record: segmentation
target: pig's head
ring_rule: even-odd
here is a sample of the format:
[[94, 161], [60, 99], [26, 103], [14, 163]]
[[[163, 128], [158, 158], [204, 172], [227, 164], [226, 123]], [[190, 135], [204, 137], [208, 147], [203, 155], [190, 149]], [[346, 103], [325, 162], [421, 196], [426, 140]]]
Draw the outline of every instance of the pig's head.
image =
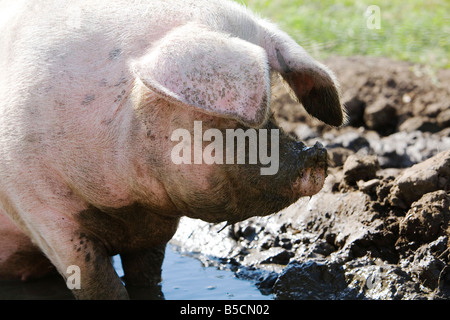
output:
[[[270, 115], [270, 86], [271, 72], [279, 72], [310, 114], [333, 126], [341, 126], [345, 117], [339, 98], [337, 87], [332, 74], [310, 57], [296, 44], [282, 42], [259, 45], [193, 24], [174, 29], [151, 48], [146, 55], [133, 63], [133, 70], [138, 79], [138, 103], [145, 112], [162, 115], [146, 122], [165, 129], [160, 135], [170, 139], [158, 144], [165, 165], [161, 166], [159, 178], [172, 202], [181, 213], [187, 216], [213, 222], [225, 221], [236, 222], [252, 216], [272, 214], [289, 205], [302, 196], [312, 196], [321, 189], [326, 176], [327, 162], [326, 150], [319, 144], [309, 148], [279, 130]], [[239, 132], [249, 133], [245, 145], [230, 146], [227, 134]], [[298, 58], [294, 57], [296, 49], [301, 53]]]

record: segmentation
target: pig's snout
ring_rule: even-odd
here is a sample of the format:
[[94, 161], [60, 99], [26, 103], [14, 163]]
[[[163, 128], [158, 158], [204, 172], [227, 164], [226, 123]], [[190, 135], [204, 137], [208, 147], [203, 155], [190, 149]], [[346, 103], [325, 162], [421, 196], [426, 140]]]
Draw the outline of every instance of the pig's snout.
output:
[[327, 165], [327, 152], [321, 143], [317, 142], [313, 147], [307, 147], [299, 141], [296, 146], [300, 148], [300, 153], [297, 164], [298, 168], [298, 175], [291, 187], [295, 199], [304, 196], [311, 196], [320, 191], [323, 186], [326, 177]]
[[303, 143], [299, 142], [303, 147], [301, 149], [299, 162], [300, 168], [298, 169], [302, 170], [303, 168], [318, 167], [322, 166], [327, 165], [327, 151], [320, 142], [316, 142], [313, 147], [306, 147]]

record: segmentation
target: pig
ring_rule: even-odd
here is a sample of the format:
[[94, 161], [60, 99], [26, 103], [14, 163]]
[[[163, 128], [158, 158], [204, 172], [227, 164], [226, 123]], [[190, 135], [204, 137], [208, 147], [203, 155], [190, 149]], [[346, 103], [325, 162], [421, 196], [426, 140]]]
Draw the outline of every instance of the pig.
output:
[[[165, 246], [176, 231], [180, 217], [185, 216], [215, 223], [222, 222], [234, 223], [252, 217], [275, 213], [304, 196], [312, 196], [322, 188], [327, 168], [327, 152], [320, 144], [308, 147], [281, 131], [277, 142], [279, 149], [279, 170], [274, 175], [260, 175], [262, 163], [182, 164], [172, 162], [171, 151], [178, 141], [173, 141], [172, 133], [181, 127], [193, 133], [193, 121], [201, 121], [203, 131], [213, 128], [223, 133], [230, 129], [268, 130], [269, 151], [273, 130], [279, 130], [270, 112], [270, 89], [272, 76], [281, 76], [287, 87], [310, 115], [331, 126], [341, 126], [345, 121], [345, 110], [341, 103], [337, 80], [329, 69], [315, 60], [298, 44], [274, 24], [257, 16], [241, 5], [231, 1], [207, 0], [123, 0], [73, 1], [39, 0], [16, 1], [2, 0], [0, 7], [0, 278], [26, 280], [43, 276], [56, 270], [68, 280], [67, 270], [79, 270], [80, 283], [71, 289], [76, 299], [128, 299], [127, 286], [148, 286], [159, 281]], [[110, 261], [110, 256], [121, 255], [124, 272], [123, 280], [118, 277]]]

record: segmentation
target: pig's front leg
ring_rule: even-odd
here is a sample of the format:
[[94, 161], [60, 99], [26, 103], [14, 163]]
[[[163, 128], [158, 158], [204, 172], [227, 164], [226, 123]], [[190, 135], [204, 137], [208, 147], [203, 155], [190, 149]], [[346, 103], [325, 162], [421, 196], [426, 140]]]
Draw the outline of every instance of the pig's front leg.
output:
[[164, 259], [166, 244], [165, 244], [148, 249], [125, 254], [121, 254], [122, 265], [124, 272], [124, 277], [122, 278], [125, 283], [126, 287], [131, 299], [149, 299], [153, 300], [158, 299], [164, 299], [160, 284], [161, 280], [162, 264]]
[[129, 299], [127, 292], [115, 271], [103, 243], [94, 235], [77, 223], [66, 214], [44, 208], [28, 210], [21, 215], [28, 222], [29, 232], [35, 242], [56, 267], [58, 271], [66, 280], [76, 299]]
[[74, 239], [76, 251], [80, 255], [76, 255], [76, 259], [72, 260], [74, 264], [80, 266], [81, 284], [79, 289], [71, 290], [77, 299], [113, 300], [117, 300], [129, 299], [128, 293], [113, 267], [111, 260], [103, 244], [95, 238], [87, 233], [80, 231], [78, 239]]
[[122, 265], [124, 272], [124, 280], [127, 285], [142, 287], [157, 285], [161, 280], [161, 269], [164, 258], [166, 244], [165, 244], [149, 249], [125, 254], [121, 254]]

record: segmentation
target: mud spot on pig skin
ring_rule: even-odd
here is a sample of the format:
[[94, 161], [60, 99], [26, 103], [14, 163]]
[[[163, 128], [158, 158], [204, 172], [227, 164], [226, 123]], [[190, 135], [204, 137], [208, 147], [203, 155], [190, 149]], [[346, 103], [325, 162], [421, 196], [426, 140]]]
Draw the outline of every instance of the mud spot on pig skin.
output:
[[109, 84], [108, 83], [107, 79], [103, 78], [104, 79], [101, 79], [99, 83], [100, 87], [105, 87]]
[[128, 79], [126, 77], [122, 76], [114, 86], [117, 87], [119, 87], [120, 86], [128, 83]]
[[74, 240], [74, 244], [76, 251], [79, 255], [78, 258], [84, 260], [84, 262], [92, 264], [96, 268], [102, 268], [102, 262], [102, 257], [107, 255], [107, 251], [102, 241], [100, 241], [95, 235], [84, 233], [86, 232], [80, 232], [78, 238]]
[[[89, 238], [84, 232], [81, 232], [77, 240], [75, 240], [74, 248], [77, 253], [84, 257], [85, 262], [89, 262], [91, 258], [91, 251], [95, 251], [95, 243], [93, 248], [89, 248], [92, 246]], [[73, 239], [70, 240], [73, 242]]]
[[84, 99], [81, 104], [85, 106], [89, 105], [91, 102], [95, 100], [95, 95], [86, 95]]
[[113, 101], [116, 102], [120, 102], [124, 96], [126, 92], [126, 90], [122, 90], [121, 94], [117, 96], [115, 100]]
[[114, 49], [109, 52], [109, 58], [110, 60], [114, 60], [118, 58], [121, 54], [122, 53], [122, 49], [118, 48]]

